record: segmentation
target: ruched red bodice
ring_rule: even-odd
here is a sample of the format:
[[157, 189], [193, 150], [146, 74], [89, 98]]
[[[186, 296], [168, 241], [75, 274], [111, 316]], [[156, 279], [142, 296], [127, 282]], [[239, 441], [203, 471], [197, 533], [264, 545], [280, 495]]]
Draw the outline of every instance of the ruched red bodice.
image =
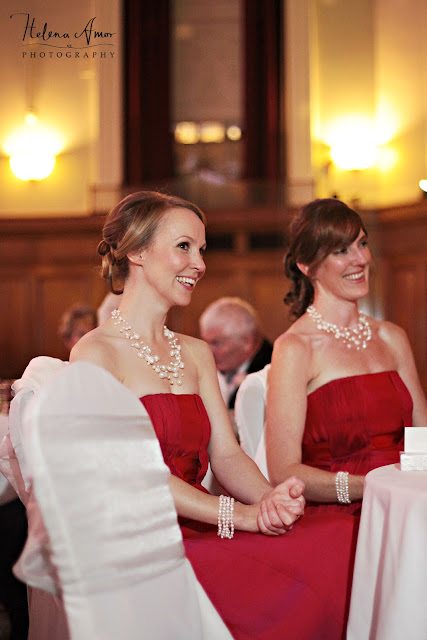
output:
[[366, 473], [374, 468], [398, 461], [398, 454], [403, 446], [403, 428], [412, 425], [412, 399], [397, 372], [387, 371], [378, 373], [359, 375], [333, 380], [317, 389], [308, 396], [307, 413], [302, 453], [303, 463], [330, 471], [336, 471], [344, 468], [351, 473]]
[[[302, 463], [328, 471], [335, 472], [342, 470], [358, 475], [364, 475], [375, 468], [398, 462], [400, 452], [403, 448], [404, 427], [412, 426], [412, 412], [413, 406], [410, 394], [396, 371], [385, 371], [376, 373], [351, 376], [333, 380], [318, 388], [308, 396], [306, 422], [302, 446]], [[360, 503], [354, 503], [345, 508], [349, 513], [360, 511]], [[344, 509], [337, 505], [324, 505], [329, 509]]]
[[199, 488], [208, 468], [209, 460], [207, 449], [209, 442], [211, 430], [209, 420], [203, 403], [199, 395], [191, 394], [176, 395], [170, 394], [147, 395], [141, 399], [150, 416], [161, 446], [163, 456], [170, 469], [172, 474]]

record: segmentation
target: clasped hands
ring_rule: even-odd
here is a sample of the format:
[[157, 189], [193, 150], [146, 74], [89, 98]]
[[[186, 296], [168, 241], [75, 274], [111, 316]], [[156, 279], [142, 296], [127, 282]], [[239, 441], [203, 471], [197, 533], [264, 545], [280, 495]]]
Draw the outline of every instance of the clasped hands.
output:
[[291, 529], [296, 521], [302, 516], [304, 512], [305, 500], [303, 494], [305, 487], [304, 483], [295, 476], [291, 476], [281, 483], [265, 494], [257, 505], [259, 508], [257, 516], [257, 524], [261, 533], [268, 535], [280, 535]]

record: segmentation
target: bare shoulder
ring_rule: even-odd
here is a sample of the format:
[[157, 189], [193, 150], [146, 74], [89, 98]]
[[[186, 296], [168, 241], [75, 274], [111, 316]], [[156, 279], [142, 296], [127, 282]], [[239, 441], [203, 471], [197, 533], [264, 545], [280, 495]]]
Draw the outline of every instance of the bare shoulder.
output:
[[212, 353], [210, 348], [208, 344], [204, 341], [200, 339], [190, 336], [182, 334], [178, 335], [179, 340], [184, 347], [189, 351], [191, 356], [198, 362], [208, 359], [210, 360], [213, 359]]
[[295, 331], [291, 329], [279, 336], [274, 343], [273, 359], [286, 357], [287, 360], [306, 361], [311, 359], [312, 349], [312, 342], [309, 336], [299, 331]]
[[376, 321], [373, 328], [377, 329], [379, 338], [385, 342], [393, 351], [401, 351], [410, 348], [407, 335], [403, 328], [389, 321]]
[[114, 343], [105, 332], [102, 327], [98, 327], [83, 336], [73, 348], [70, 354], [70, 362], [82, 360], [91, 362], [98, 365], [116, 375], [117, 362], [116, 349]]

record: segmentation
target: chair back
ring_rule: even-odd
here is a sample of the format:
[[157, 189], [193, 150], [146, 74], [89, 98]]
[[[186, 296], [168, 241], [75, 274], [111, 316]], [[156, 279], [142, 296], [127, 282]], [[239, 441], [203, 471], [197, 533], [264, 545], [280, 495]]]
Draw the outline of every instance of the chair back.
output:
[[198, 582], [185, 554], [173, 500], [169, 487], [169, 471], [165, 464], [149, 417], [141, 402], [109, 373], [90, 363], [78, 361], [68, 367], [42, 388], [33, 401], [24, 419], [24, 447], [36, 500], [48, 534], [50, 560], [57, 573], [57, 578], [64, 602], [70, 634], [73, 640], [115, 640], [119, 637], [134, 640], [144, 637], [162, 640], [230, 638], [229, 633]]
[[69, 363], [47, 356], [40, 356], [31, 360], [20, 379], [15, 380], [13, 387], [15, 395], [10, 404], [8, 420], [8, 431], [0, 446], [0, 469], [25, 506], [29, 499], [29, 482], [27, 468], [27, 462], [25, 457], [23, 445], [22, 428], [25, 412], [31, 399], [43, 386], [49, 380]]
[[247, 455], [256, 461], [263, 474], [267, 477], [267, 467], [265, 454], [264, 435], [266, 396], [268, 373], [271, 365], [267, 364], [264, 368], [259, 371], [247, 375], [240, 386], [237, 393], [235, 408], [235, 420], [237, 427], [241, 446]]

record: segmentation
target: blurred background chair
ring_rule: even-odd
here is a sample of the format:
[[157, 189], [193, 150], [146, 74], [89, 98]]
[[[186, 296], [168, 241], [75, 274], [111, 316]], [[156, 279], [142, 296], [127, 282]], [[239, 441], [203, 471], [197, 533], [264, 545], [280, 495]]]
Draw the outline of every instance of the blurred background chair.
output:
[[163, 461], [159, 444], [147, 413], [138, 399], [107, 372], [89, 363], [78, 362], [62, 370], [35, 397], [25, 414], [24, 448], [37, 506], [40, 510], [49, 539], [49, 556], [58, 589], [62, 593], [71, 639], [76, 640], [140, 639], [141, 635], [158, 640], [232, 638], [198, 582], [185, 554], [174, 505], [168, 482], [169, 471]]
[[264, 475], [268, 478], [265, 449], [264, 432], [267, 381], [270, 363], [261, 370], [250, 374], [246, 377], [240, 386], [236, 396], [235, 413], [234, 417], [236, 423], [241, 446], [245, 453], [255, 461]]

